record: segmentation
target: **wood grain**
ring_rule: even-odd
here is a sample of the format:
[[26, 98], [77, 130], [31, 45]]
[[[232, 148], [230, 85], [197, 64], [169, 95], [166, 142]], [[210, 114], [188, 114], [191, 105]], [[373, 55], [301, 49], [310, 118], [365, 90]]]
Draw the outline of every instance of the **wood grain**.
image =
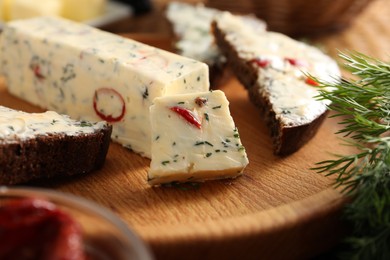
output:
[[[146, 179], [149, 161], [115, 143], [111, 143], [105, 166], [101, 170], [87, 175], [69, 179], [60, 179], [30, 183], [30, 185], [47, 187], [76, 194], [92, 200], [114, 211], [149, 244], [158, 259], [301, 259], [311, 257], [330, 248], [336, 244], [345, 230], [340, 220], [340, 211], [345, 202], [339, 193], [331, 187], [332, 180], [310, 170], [316, 162], [330, 158], [329, 152], [348, 153], [350, 148], [340, 145], [340, 140], [334, 134], [339, 127], [334, 119], [327, 119], [322, 126], [314, 139], [293, 155], [283, 158], [274, 156], [268, 131], [260, 117], [257, 109], [250, 103], [245, 90], [231, 74], [227, 73], [226, 77], [217, 87], [225, 92], [230, 102], [231, 113], [239, 129], [242, 141], [247, 150], [250, 162], [243, 176], [235, 180], [215, 181], [205, 183], [198, 186], [166, 187], [155, 188], [148, 186]], [[374, 14], [382, 14], [388, 9], [383, 8], [377, 12], [371, 11], [372, 20], [359, 20], [348, 30], [336, 35], [332, 35], [316, 39], [322, 44], [335, 56], [337, 49], [355, 49], [382, 57], [389, 53], [389, 45], [385, 45], [390, 33], [387, 27], [382, 25], [388, 18]], [[43, 111], [8, 94], [2, 81], [0, 83], [0, 104], [13, 108], [31, 112]], [[131, 37], [162, 48], [170, 49], [171, 44], [169, 38], [155, 35], [149, 36], [132, 34]], [[357, 41], [366, 35], [372, 35], [372, 30], [376, 30], [378, 41]]]

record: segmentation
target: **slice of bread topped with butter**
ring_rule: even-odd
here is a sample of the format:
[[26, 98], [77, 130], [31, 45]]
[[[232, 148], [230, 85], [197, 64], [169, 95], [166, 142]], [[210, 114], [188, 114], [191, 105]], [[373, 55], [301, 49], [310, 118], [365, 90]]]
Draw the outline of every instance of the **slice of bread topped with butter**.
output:
[[211, 23], [215, 15], [219, 15], [220, 11], [216, 9], [208, 8], [200, 4], [195, 5], [179, 2], [171, 2], [167, 5], [165, 15], [171, 26], [174, 35], [175, 43], [175, 50], [178, 54], [204, 62], [209, 66], [211, 82], [219, 77], [225, 66], [226, 60], [220, 52], [217, 46], [214, 42], [213, 36], [211, 33]]
[[317, 82], [307, 75], [312, 75], [324, 81], [337, 80], [340, 76], [340, 72], [336, 62], [316, 48], [294, 40], [284, 35], [274, 32], [254, 33], [253, 29], [247, 26], [236, 16], [226, 12], [215, 18], [212, 26], [216, 41], [220, 49], [227, 58], [229, 64], [242, 84], [247, 88], [251, 100], [259, 107], [263, 117], [269, 126], [273, 141], [275, 154], [282, 155], [287, 155], [296, 151], [313, 137], [326, 115], [328, 101], [317, 101], [315, 97], [318, 93]]
[[[186, 57], [201, 61], [209, 65], [211, 86], [217, 85], [222, 77], [226, 64], [226, 59], [222, 54], [215, 42], [211, 30], [211, 24], [214, 18], [222, 14], [222, 11], [212, 8], [206, 7], [202, 4], [193, 4], [178, 2], [171, 2], [167, 5], [166, 12], [166, 16], [171, 25], [176, 40], [175, 45], [177, 53]], [[252, 27], [255, 32], [264, 32], [266, 28], [265, 22], [257, 18], [253, 15], [238, 16], [248, 26]]]
[[219, 90], [215, 91], [162, 97], [156, 98], [154, 103], [151, 107], [152, 137], [152, 153], [151, 164], [148, 178], [150, 185], [155, 185], [173, 182], [189, 182], [229, 178], [233, 178], [241, 175], [248, 162], [247, 156], [244, 147], [241, 142], [238, 130], [234, 123], [229, 111], [229, 103], [224, 93]]
[[95, 123], [84, 121], [75, 121], [64, 115], [60, 115], [55, 112], [50, 111], [43, 113], [29, 113], [13, 110], [6, 107], [0, 106], [0, 185], [7, 185], [23, 183], [36, 179], [47, 178], [61, 176], [68, 176], [87, 173], [102, 167], [108, 150], [112, 127], [103, 121]]

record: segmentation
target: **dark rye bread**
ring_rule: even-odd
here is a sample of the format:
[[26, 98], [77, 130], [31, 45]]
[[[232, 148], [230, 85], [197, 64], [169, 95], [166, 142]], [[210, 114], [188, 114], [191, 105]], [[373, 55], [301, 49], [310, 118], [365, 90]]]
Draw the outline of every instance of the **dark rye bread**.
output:
[[299, 149], [313, 137], [324, 120], [327, 114], [327, 109], [325, 111], [309, 123], [293, 125], [287, 125], [283, 123], [272, 108], [270, 97], [264, 92], [258, 91], [264, 87], [259, 85], [259, 70], [248, 61], [240, 58], [239, 54], [235, 47], [231, 45], [229, 41], [226, 40], [226, 36], [224, 31], [220, 29], [215, 21], [212, 22], [212, 30], [218, 47], [227, 58], [229, 66], [241, 83], [248, 91], [250, 100], [259, 108], [261, 116], [265, 121], [269, 128], [273, 144], [274, 153], [281, 156], [285, 156], [295, 152]]
[[213, 20], [211, 27], [216, 43], [223, 54], [227, 59], [228, 64], [232, 71], [234, 71], [236, 76], [246, 89], [250, 89], [254, 86], [256, 82], [258, 77], [257, 70], [247, 62], [244, 60], [239, 58], [237, 51], [229, 42], [225, 40], [225, 33], [217, 27], [217, 23]]
[[284, 125], [276, 116], [276, 114], [271, 107], [270, 101], [268, 96], [260, 94], [257, 88], [250, 88], [248, 92], [250, 100], [259, 108], [261, 116], [269, 127], [270, 134], [272, 139], [274, 149], [274, 153], [281, 156], [285, 156], [293, 153], [300, 149], [303, 145], [313, 138], [326, 117], [327, 117], [328, 111], [326, 111], [320, 115], [314, 120], [309, 123], [292, 126]]
[[78, 133], [75, 135], [68, 135], [64, 133], [49, 133], [46, 135], [37, 135], [36, 137], [26, 139], [15, 136], [12, 141], [3, 139], [0, 135], [0, 185], [10, 185], [24, 183], [36, 179], [41, 179], [57, 177], [64, 177], [88, 173], [101, 168], [104, 164], [110, 141], [112, 126], [103, 123], [102, 126], [90, 133]]

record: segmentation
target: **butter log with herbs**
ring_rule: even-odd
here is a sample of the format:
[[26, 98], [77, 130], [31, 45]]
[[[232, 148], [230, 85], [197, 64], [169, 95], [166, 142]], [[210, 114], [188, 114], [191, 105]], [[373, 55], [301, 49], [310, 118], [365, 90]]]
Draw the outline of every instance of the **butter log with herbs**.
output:
[[33, 104], [79, 119], [94, 121], [103, 120], [108, 121], [113, 127], [112, 140], [146, 157], [150, 157], [150, 123], [149, 108], [155, 98], [160, 96], [205, 91], [209, 89], [208, 69], [206, 64], [190, 59], [126, 38], [85, 25], [56, 17], [39, 17], [23, 20], [13, 21], [6, 24], [1, 37], [0, 73], [4, 76], [6, 85], [10, 93]]

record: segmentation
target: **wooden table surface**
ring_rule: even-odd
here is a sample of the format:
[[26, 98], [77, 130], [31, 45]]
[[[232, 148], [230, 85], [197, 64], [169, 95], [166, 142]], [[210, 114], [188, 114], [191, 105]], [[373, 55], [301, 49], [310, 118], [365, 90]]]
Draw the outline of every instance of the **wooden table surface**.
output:
[[[324, 208], [323, 212], [319, 210], [315, 221], [323, 223], [322, 229], [307, 218], [303, 217], [306, 213], [295, 215], [295, 221], [306, 222], [306, 228], [301, 225], [295, 225], [292, 219], [287, 233], [282, 230], [277, 231], [270, 226], [268, 231], [263, 231], [261, 236], [257, 236], [255, 242], [251, 237], [251, 230], [244, 232], [246, 238], [242, 239], [238, 247], [232, 246], [231, 240], [235, 239], [231, 237], [213, 246], [208, 244], [213, 242], [212, 238], [197, 242], [199, 252], [207, 258], [217, 257], [219, 253], [228, 259], [229, 253], [234, 257], [240, 255], [239, 251], [243, 250], [242, 255], [249, 256], [243, 251], [252, 249], [257, 246], [262, 259], [279, 259], [309, 257], [327, 250], [335, 245], [343, 232], [342, 225], [338, 220], [340, 213], [340, 196], [328, 190], [326, 190], [317, 194], [316, 198], [312, 198], [303, 202], [308, 204], [322, 201], [328, 201], [333, 196], [334, 202], [333, 206], [317, 205]], [[386, 0], [377, 0], [367, 7], [360, 15], [356, 17], [346, 29], [336, 32], [309, 39], [321, 47], [332, 56], [336, 58], [339, 51], [355, 50], [385, 60], [390, 61], [390, 2]], [[154, 0], [154, 10], [146, 15], [138, 16], [120, 22], [106, 29], [116, 33], [147, 33], [158, 37], [171, 36], [171, 28], [164, 18], [163, 9], [168, 0]], [[187, 240], [179, 244], [173, 237], [172, 241], [163, 242], [151, 239], [151, 244], [156, 254], [160, 258], [182, 257], [188, 254], [194, 256], [189, 258], [198, 258], [196, 253], [197, 247]], [[309, 239], [319, 239], [305, 248], [301, 242], [291, 243], [291, 240], [300, 240], [305, 241]], [[287, 207], [277, 209], [290, 216], [293, 207], [287, 203]], [[261, 216], [266, 220], [279, 215], [275, 215], [269, 211]], [[319, 237], [307, 234], [307, 232], [320, 232]], [[183, 2], [197, 3], [203, 1], [195, 0], [188, 0]], [[328, 234], [325, 229], [332, 229], [333, 236]], [[231, 222], [232, 227], [230, 231], [234, 232], [235, 223]], [[285, 253], [276, 254], [278, 248]], [[206, 229], [213, 229], [213, 227], [206, 224]], [[306, 254], [299, 250], [306, 250], [311, 252]], [[254, 220], [249, 217], [246, 221], [250, 222]], [[259, 257], [258, 253], [254, 255], [255, 259]], [[313, 244], [322, 242], [322, 246], [317, 244]], [[327, 199], [322, 200], [321, 196]], [[296, 232], [301, 235], [296, 236]], [[243, 246], [247, 242], [247, 247]], [[297, 249], [293, 246], [302, 248]], [[218, 234], [223, 235], [223, 232]]]
[[[152, 188], [147, 185], [146, 178], [149, 160], [132, 153], [117, 144], [111, 144], [106, 163], [102, 170], [90, 175], [66, 181], [52, 181], [41, 185], [83, 196], [111, 209], [127, 222], [151, 248], [158, 259], [236, 259], [240, 257], [258, 259], [301, 259], [311, 257], [328, 250], [338, 242], [344, 232], [343, 225], [340, 221], [340, 211], [344, 202], [340, 194], [331, 187], [332, 180], [308, 170], [314, 163], [328, 158], [326, 152], [336, 148], [347, 153], [349, 150], [339, 145], [337, 137], [333, 134], [338, 128], [336, 120], [327, 119], [313, 140], [298, 152], [286, 158], [279, 158], [273, 155], [267, 128], [257, 116], [257, 110], [249, 101], [245, 91], [232, 74], [227, 82], [218, 87], [226, 93], [231, 104], [231, 110], [251, 161], [244, 176], [233, 181], [209, 182], [196, 189], [185, 190], [168, 188]], [[354, 21], [346, 30], [311, 40], [320, 45], [335, 58], [338, 50], [357, 50], [376, 57], [389, 60], [390, 48], [390, 6], [387, 0], [377, 0], [358, 17]], [[169, 49], [171, 36], [169, 25], [163, 18], [162, 10], [166, 0], [154, 0], [155, 7], [153, 11], [145, 15], [128, 18], [102, 28], [115, 33], [120, 33], [155, 46]], [[5, 89], [4, 84], [0, 84], [0, 104], [29, 111], [40, 111], [40, 109], [9, 95]]]

